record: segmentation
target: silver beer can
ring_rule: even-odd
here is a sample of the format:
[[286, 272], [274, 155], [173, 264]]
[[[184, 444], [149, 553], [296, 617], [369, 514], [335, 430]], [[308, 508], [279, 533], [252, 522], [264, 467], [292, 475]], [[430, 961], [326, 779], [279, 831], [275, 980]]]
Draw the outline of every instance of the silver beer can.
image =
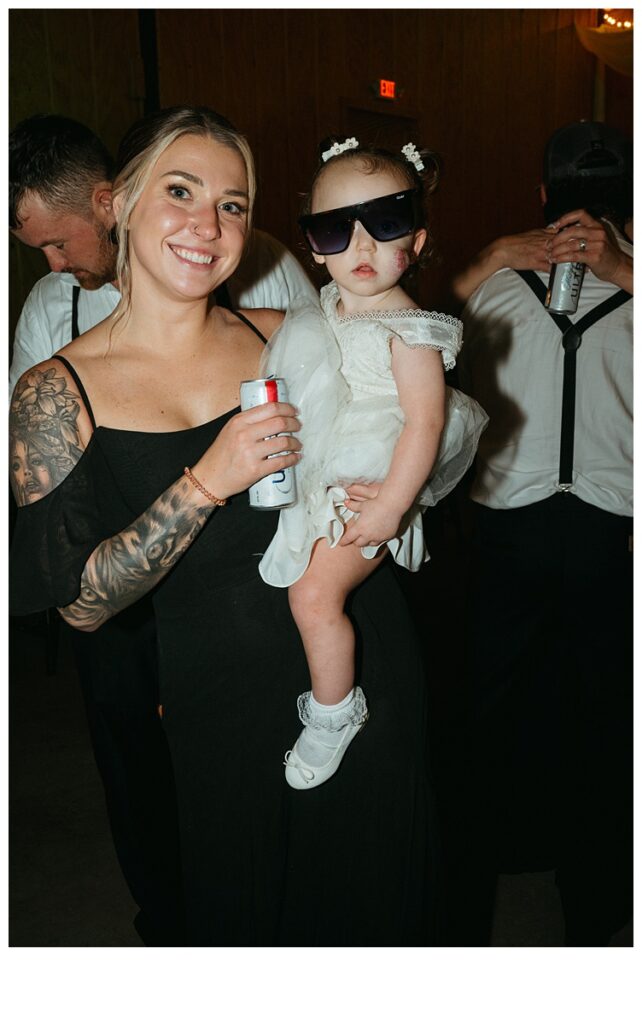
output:
[[[292, 467], [287, 467], [259, 480], [249, 488], [249, 502], [251, 507], [257, 510], [274, 510], [291, 506], [296, 500], [296, 488], [295, 475]], [[282, 377], [242, 381], [240, 389], [241, 407], [242, 411], [271, 402], [288, 402], [287, 385]], [[287, 450], [277, 453], [267, 458], [273, 458], [280, 454], [286, 454]], [[291, 436], [285, 433], [277, 436]]]
[[578, 306], [579, 297], [585, 270], [585, 264], [578, 262], [552, 264], [545, 303], [546, 308], [553, 312], [562, 314], [575, 313]]

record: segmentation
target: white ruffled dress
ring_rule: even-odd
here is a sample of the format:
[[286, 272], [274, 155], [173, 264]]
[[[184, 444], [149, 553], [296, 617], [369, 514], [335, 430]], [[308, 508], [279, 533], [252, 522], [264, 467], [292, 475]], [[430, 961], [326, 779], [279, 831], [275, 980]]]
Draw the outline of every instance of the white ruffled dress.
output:
[[[404, 423], [392, 369], [392, 339], [398, 339], [410, 347], [427, 346], [441, 350], [445, 370], [453, 368], [462, 340], [462, 322], [448, 315], [415, 309], [361, 313], [342, 317], [337, 314], [338, 288], [333, 281], [321, 290], [320, 304], [307, 301], [291, 306], [283, 322], [266, 347], [259, 375], [282, 377], [287, 381], [289, 401], [298, 408], [302, 425], [299, 435], [305, 453], [296, 468], [298, 501], [280, 512], [277, 530], [258, 567], [263, 579], [272, 586], [287, 587], [304, 575], [315, 542], [324, 536], [333, 547], [337, 544], [352, 513], [344, 506], [346, 484], [381, 481], [388, 475], [394, 449]], [[398, 535], [387, 543], [395, 561], [414, 572], [429, 558], [424, 541], [421, 514], [422, 506], [432, 506], [449, 493], [470, 467], [488, 417], [474, 400], [454, 389], [447, 388], [447, 415], [439, 450], [431, 476], [402, 520]], [[380, 547], [364, 547], [362, 553], [365, 558], [374, 558]]]

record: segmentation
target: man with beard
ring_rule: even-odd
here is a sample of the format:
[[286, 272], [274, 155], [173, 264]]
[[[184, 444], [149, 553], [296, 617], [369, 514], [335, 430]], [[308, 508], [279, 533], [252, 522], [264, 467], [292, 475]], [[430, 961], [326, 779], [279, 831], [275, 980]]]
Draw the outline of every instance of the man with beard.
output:
[[[111, 201], [112, 158], [102, 143], [87, 127], [69, 119], [52, 115], [37, 115], [20, 123], [10, 135], [9, 198], [9, 224], [14, 236], [28, 246], [42, 249], [52, 273], [38, 281], [26, 300], [16, 331], [11, 378], [11, 388], [23, 372], [70, 341], [73, 334], [72, 317], [78, 334], [78, 317], [83, 331], [108, 316], [120, 296], [115, 286], [116, 248], [111, 234], [114, 223]], [[87, 296], [80, 296], [80, 288], [86, 290]]]

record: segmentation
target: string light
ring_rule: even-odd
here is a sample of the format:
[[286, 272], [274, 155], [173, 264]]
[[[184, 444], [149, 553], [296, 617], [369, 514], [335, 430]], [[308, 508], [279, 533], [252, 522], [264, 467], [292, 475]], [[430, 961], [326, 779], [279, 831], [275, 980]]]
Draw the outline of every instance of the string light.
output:
[[603, 9], [603, 19], [605, 23], [611, 27], [618, 28], [633, 29], [633, 21], [627, 20], [621, 21], [614, 17], [609, 13], [611, 9]]

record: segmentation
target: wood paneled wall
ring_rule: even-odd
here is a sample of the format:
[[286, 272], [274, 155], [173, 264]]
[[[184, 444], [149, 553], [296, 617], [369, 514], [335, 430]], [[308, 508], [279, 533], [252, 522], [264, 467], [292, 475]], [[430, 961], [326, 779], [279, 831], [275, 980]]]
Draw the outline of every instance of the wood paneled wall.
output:
[[[200, 103], [219, 109], [248, 135], [256, 156], [260, 182], [257, 223], [288, 243], [305, 261], [296, 226], [301, 197], [315, 167], [318, 141], [331, 132], [350, 132], [350, 109], [370, 115], [405, 116], [417, 125], [417, 142], [437, 149], [444, 158], [444, 177], [434, 201], [432, 222], [442, 260], [423, 274], [420, 296], [425, 306], [452, 309], [448, 282], [453, 273], [494, 236], [541, 223], [537, 191], [544, 141], [558, 125], [593, 114], [594, 58], [581, 47], [574, 28], [575, 18], [594, 24], [595, 10], [453, 9], [444, 10], [256, 9], [160, 9], [156, 11], [161, 104]], [[113, 150], [128, 124], [142, 112], [142, 80], [136, 10], [15, 10], [10, 13], [11, 124], [35, 112], [58, 112], [86, 121]], [[11, 257], [13, 319], [33, 280], [44, 271], [42, 258], [13, 243]], [[373, 99], [369, 86], [381, 77], [395, 80], [404, 91], [401, 99], [393, 103]], [[617, 76], [619, 90], [629, 95], [626, 81]]]
[[[438, 150], [444, 158], [444, 176], [433, 205], [433, 223], [442, 263], [424, 272], [420, 298], [428, 305], [449, 305], [448, 279], [483, 245], [501, 233], [540, 224], [541, 215], [537, 191], [544, 143], [555, 127], [593, 113], [594, 58], [581, 48], [574, 26], [574, 17], [590, 21], [596, 12], [567, 10], [333, 10], [157, 11], [161, 103], [167, 105], [185, 101], [202, 101], [225, 113], [248, 135], [257, 159], [260, 187], [257, 222], [296, 249], [301, 246], [295, 223], [301, 199], [315, 167], [318, 141], [331, 132], [352, 132], [346, 117], [346, 106], [414, 117], [419, 128], [417, 141]], [[380, 78], [393, 79], [405, 90], [398, 102], [375, 101], [369, 87]]]

